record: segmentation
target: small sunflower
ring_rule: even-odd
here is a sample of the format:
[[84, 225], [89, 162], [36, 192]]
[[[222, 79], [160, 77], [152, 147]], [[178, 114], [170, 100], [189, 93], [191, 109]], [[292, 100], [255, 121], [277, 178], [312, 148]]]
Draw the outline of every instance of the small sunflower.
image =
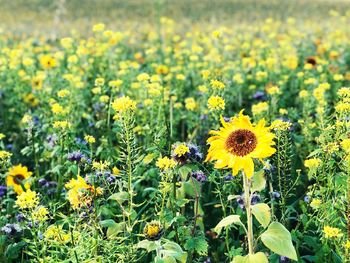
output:
[[159, 221], [154, 220], [148, 223], [147, 223], [143, 231], [145, 236], [148, 240], [153, 241], [159, 240], [162, 236], [164, 232], [164, 231], [163, 227]]
[[30, 188], [30, 184], [26, 181], [32, 174], [32, 172], [28, 171], [28, 168], [20, 164], [10, 168], [8, 172], [6, 182], [8, 187], [13, 187], [14, 191], [18, 194], [19, 194], [23, 193], [24, 189], [22, 188], [28, 189]]
[[215, 168], [232, 168], [233, 175], [237, 175], [240, 170], [244, 171], [245, 175], [249, 178], [254, 174], [254, 164], [253, 159], [259, 159], [266, 158], [274, 154], [276, 150], [272, 147], [274, 144], [274, 134], [270, 132], [270, 127], [265, 127], [265, 123], [264, 119], [260, 120], [256, 126], [253, 126], [248, 116], [243, 115], [243, 111], [241, 111], [238, 117], [232, 118], [230, 122], [226, 122], [222, 117], [221, 119], [222, 127], [217, 131], [210, 131], [211, 136], [207, 141], [210, 145], [209, 151], [205, 161], [216, 161]]

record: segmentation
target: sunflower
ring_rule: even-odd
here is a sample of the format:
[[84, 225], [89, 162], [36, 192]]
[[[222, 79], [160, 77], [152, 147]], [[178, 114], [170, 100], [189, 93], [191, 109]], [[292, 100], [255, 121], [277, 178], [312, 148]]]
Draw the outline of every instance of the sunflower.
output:
[[241, 170], [243, 170], [245, 175], [249, 178], [254, 174], [254, 158], [259, 159], [266, 158], [274, 154], [276, 150], [272, 146], [274, 143], [274, 134], [271, 133], [269, 127], [265, 127], [265, 119], [260, 120], [256, 126], [253, 126], [248, 116], [243, 115], [243, 111], [241, 111], [238, 117], [232, 118], [230, 122], [226, 122], [221, 116], [221, 122], [223, 126], [217, 131], [210, 131], [211, 136], [207, 141], [210, 145], [209, 151], [205, 161], [216, 161], [215, 168], [221, 169], [224, 168], [232, 168], [234, 176]]
[[28, 171], [28, 168], [20, 164], [10, 168], [8, 172], [6, 182], [8, 187], [12, 186], [14, 190], [17, 194], [21, 194], [24, 191], [23, 188], [28, 189], [30, 188], [30, 183], [24, 180], [28, 179], [32, 174], [32, 172]]

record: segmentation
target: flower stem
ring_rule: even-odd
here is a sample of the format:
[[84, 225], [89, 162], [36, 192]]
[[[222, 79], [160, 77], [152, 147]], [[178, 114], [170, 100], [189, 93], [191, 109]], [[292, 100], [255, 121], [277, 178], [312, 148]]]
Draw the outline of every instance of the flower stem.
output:
[[253, 245], [254, 241], [253, 230], [253, 220], [251, 211], [251, 207], [250, 184], [250, 180], [244, 175], [243, 174], [244, 192], [245, 205], [247, 213], [247, 222], [248, 230], [247, 228], [248, 234], [247, 236], [248, 240], [248, 246], [249, 254], [254, 254], [254, 250]]

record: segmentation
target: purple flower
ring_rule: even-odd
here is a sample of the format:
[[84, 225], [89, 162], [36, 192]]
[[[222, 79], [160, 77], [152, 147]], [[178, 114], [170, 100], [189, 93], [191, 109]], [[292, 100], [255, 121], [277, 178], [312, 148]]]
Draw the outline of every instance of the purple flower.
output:
[[197, 181], [202, 183], [206, 181], [207, 179], [206, 175], [201, 171], [200, 170], [198, 171], [193, 172], [192, 171], [191, 176], [197, 180]]
[[43, 187], [48, 187], [48, 183], [46, 179], [42, 178], [38, 180], [39, 185]]
[[77, 162], [78, 164], [81, 160], [81, 159], [85, 157], [84, 154], [83, 154], [79, 151], [75, 151], [71, 153], [68, 153], [68, 155], [67, 159], [72, 162]]
[[246, 209], [245, 208], [244, 200], [242, 196], [240, 196], [236, 198], [237, 203], [242, 210]]
[[276, 191], [273, 191], [272, 194], [273, 198], [278, 199], [281, 197], [280, 193]]
[[234, 179], [234, 175], [233, 177], [232, 173], [230, 173], [224, 177], [225, 182], [226, 181], [230, 181]]
[[223, 118], [225, 122], [230, 122], [231, 121], [231, 117], [226, 117], [224, 116]]
[[194, 144], [190, 143], [186, 145], [188, 146], [186, 147], [188, 147], [190, 152], [189, 153], [189, 158], [196, 161], [201, 161], [203, 159], [203, 155], [199, 150], [198, 146]]
[[6, 195], [7, 191], [7, 187], [4, 185], [0, 185], [0, 198], [4, 197]]
[[5, 226], [0, 229], [8, 235], [12, 235], [12, 236], [16, 234], [17, 233], [21, 232], [22, 229], [21, 228], [18, 224], [6, 224]]
[[115, 176], [111, 175], [112, 176], [108, 176], [106, 180], [107, 180], [107, 182], [111, 184], [115, 182], [116, 178]]
[[308, 203], [310, 202], [310, 197], [309, 196], [305, 196], [304, 199], [305, 202]]
[[279, 262], [281, 263], [285, 263], [290, 262], [290, 259], [288, 257], [282, 256], [281, 255]]
[[260, 101], [265, 100], [266, 100], [266, 94], [262, 91], [258, 91], [253, 95], [253, 99]]
[[53, 135], [49, 135], [47, 138], [47, 141], [50, 148], [53, 148], [55, 146], [58, 139], [57, 135], [55, 134], [51, 134]]
[[260, 196], [257, 194], [253, 194], [251, 200], [251, 205], [254, 205], [258, 203], [259, 201], [260, 203]]
[[20, 213], [16, 215], [16, 220], [19, 222], [21, 222], [25, 220], [25, 216], [21, 213]]

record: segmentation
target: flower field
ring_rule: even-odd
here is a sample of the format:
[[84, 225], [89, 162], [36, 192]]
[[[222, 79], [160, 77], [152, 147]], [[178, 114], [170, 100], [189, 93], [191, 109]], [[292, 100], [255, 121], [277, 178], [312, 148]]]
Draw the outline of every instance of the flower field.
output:
[[[0, 33], [0, 262], [155, 262], [159, 263], [212, 262], [254, 263], [279, 262], [350, 262], [350, 4], [317, 0], [312, 13], [304, 1], [298, 0], [300, 14], [296, 12], [297, 4], [279, 5], [278, 1], [271, 1], [272, 6], [286, 15], [276, 17], [265, 2], [220, 0], [213, 10], [193, 0], [192, 9], [184, 11], [184, 1], [174, 4], [164, 1], [125, 1], [115, 14], [109, 0], [100, 1], [106, 12], [84, 22], [71, 12], [75, 2], [58, 1], [50, 21], [42, 14], [32, 25], [21, 16], [33, 18], [25, 2], [19, 0], [24, 9], [18, 8], [18, 22], [6, 18], [17, 11], [10, 3], [4, 4]], [[153, 14], [149, 20], [139, 15], [143, 8]], [[85, 17], [91, 7], [82, 7], [80, 16]], [[131, 14], [127, 21], [123, 7]], [[208, 17], [216, 9], [216, 17]]]

